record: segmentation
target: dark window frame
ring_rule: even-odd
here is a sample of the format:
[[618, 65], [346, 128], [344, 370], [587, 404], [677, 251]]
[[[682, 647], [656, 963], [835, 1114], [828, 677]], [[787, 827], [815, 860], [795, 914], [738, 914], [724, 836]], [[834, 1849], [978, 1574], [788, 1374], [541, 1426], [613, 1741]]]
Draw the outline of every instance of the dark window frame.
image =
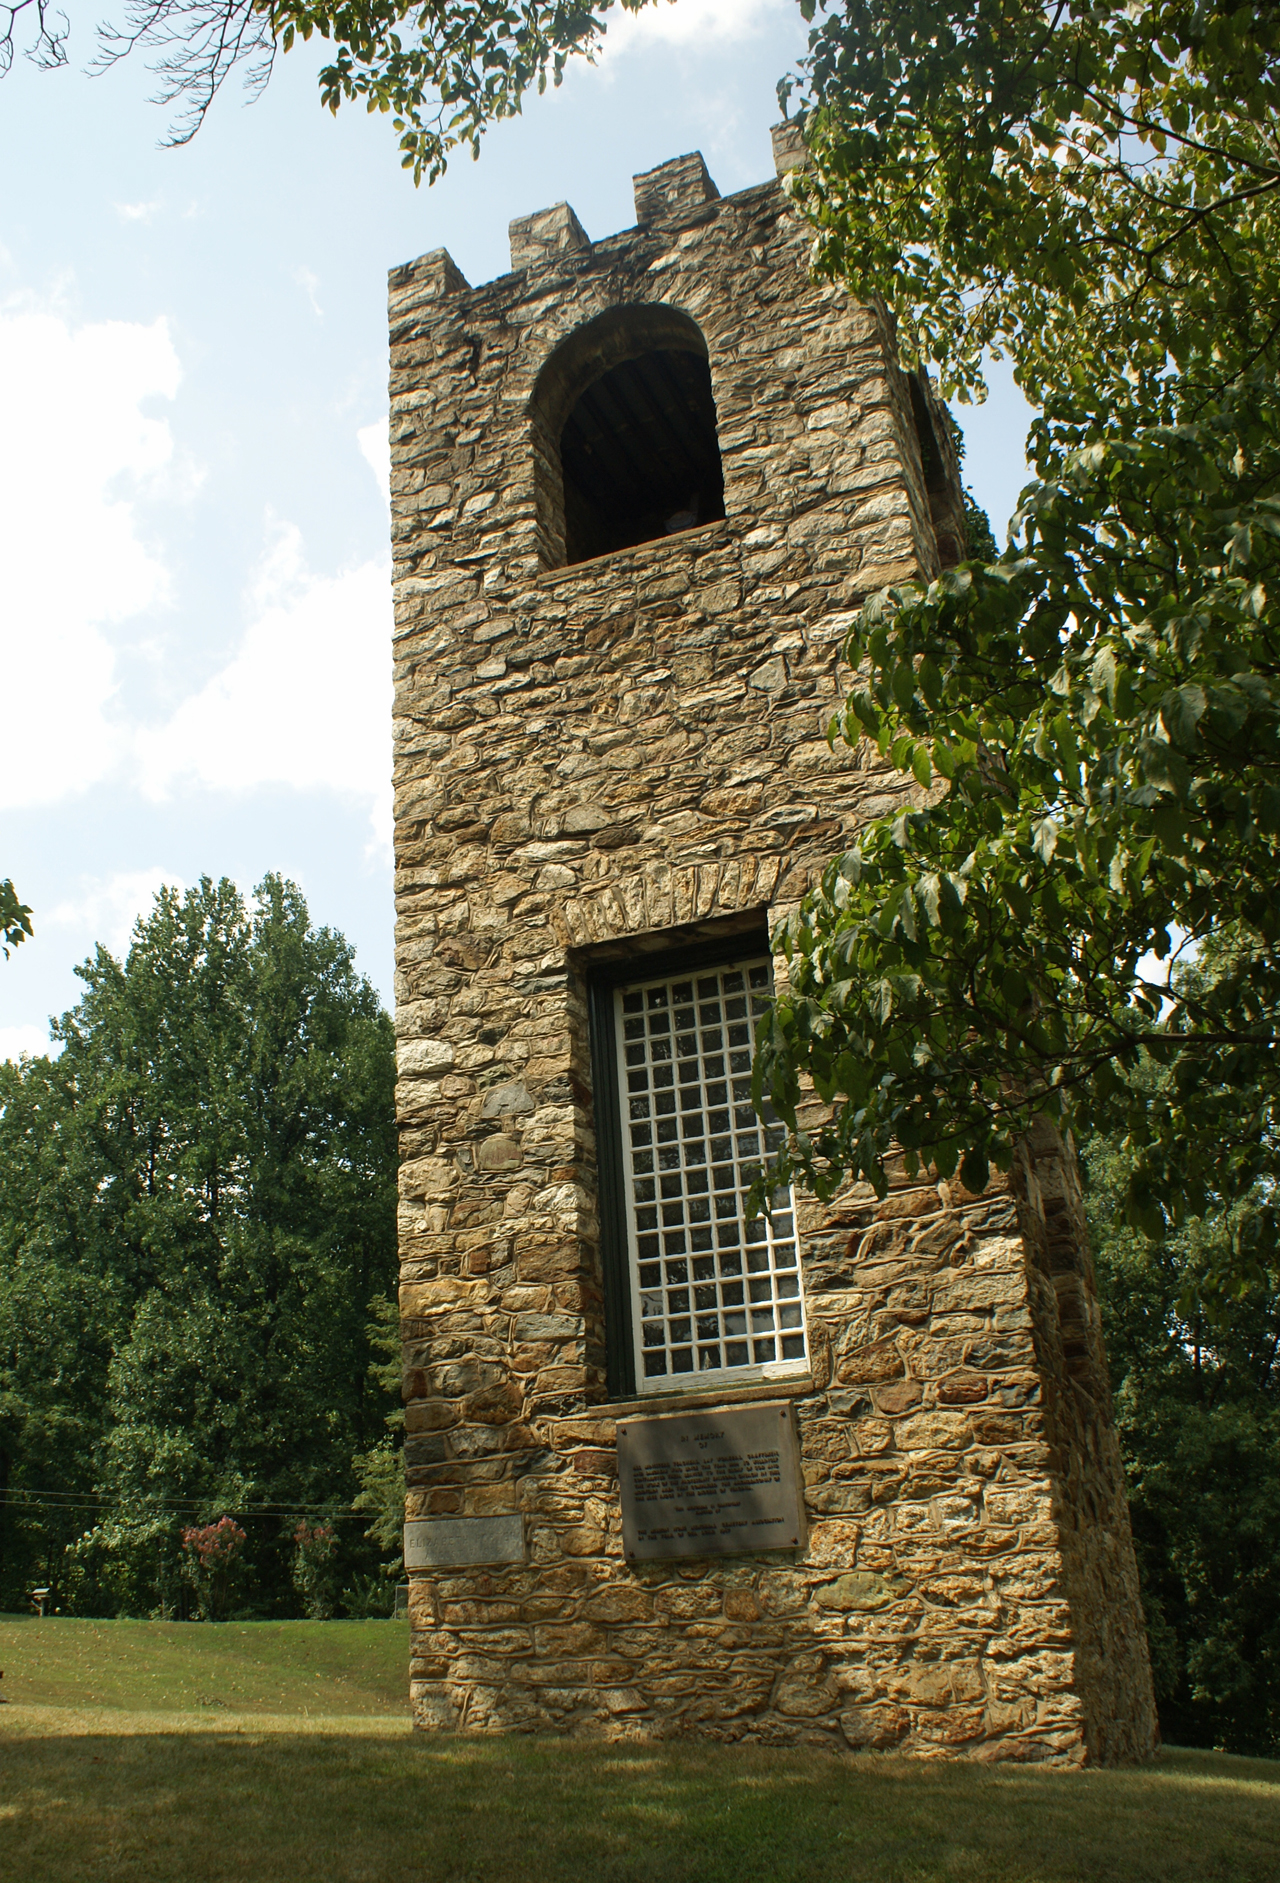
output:
[[630, 1244], [628, 1234], [614, 996], [620, 987], [669, 975], [673, 976], [772, 952], [767, 923], [738, 930], [720, 940], [637, 953], [596, 963], [587, 969], [588, 1021], [597, 1158], [601, 1274], [604, 1298], [607, 1385], [610, 1399], [631, 1399], [638, 1392], [631, 1308]]

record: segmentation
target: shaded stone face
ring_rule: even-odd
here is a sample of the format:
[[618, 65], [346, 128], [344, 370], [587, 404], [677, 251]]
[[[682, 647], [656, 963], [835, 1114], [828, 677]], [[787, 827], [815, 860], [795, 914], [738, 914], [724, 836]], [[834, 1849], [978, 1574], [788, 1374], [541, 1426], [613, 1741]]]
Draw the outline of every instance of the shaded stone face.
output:
[[[882, 316], [807, 278], [807, 241], [776, 182], [721, 199], [696, 154], [636, 179], [637, 228], [592, 244], [566, 204], [512, 224], [512, 273], [473, 291], [442, 251], [392, 273], [392, 480], [396, 599], [396, 854], [402, 1293], [414, 1708], [419, 1727], [743, 1738], [1065, 1761], [1144, 1756], [1155, 1732], [1126, 1508], [1073, 1165], [1055, 1142], [1026, 1146], [1011, 1183], [976, 1199], [950, 1186], [899, 1183], [884, 1203], [860, 1189], [761, 1229], [744, 1212], [746, 1139], [727, 1019], [734, 963], [767, 959], [767, 930], [864, 823], [913, 789], [866, 752], [827, 746], [848, 618], [868, 591], [954, 559], [961, 511], [950, 435], [929, 389], [899, 372]], [[623, 1552], [615, 1431], [618, 1417], [759, 1403], [795, 1406], [808, 1528], [804, 1548], [627, 1564]], [[722, 514], [704, 515], [713, 422]], [[669, 1051], [652, 1007], [660, 985], [673, 1011]], [[803, 160], [784, 136], [779, 167]]]

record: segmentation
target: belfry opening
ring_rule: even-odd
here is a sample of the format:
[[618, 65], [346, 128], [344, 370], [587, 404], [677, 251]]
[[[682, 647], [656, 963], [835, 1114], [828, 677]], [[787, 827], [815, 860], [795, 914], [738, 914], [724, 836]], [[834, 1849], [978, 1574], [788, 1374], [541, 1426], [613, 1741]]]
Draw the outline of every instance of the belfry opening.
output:
[[624, 362], [601, 376], [581, 394], [565, 422], [560, 443], [564, 488], [566, 561], [571, 564], [713, 521], [724, 516], [723, 481], [708, 361], [692, 352], [658, 349]]
[[534, 399], [534, 423], [541, 440], [540, 459], [547, 484], [540, 507], [546, 528], [545, 549], [549, 566], [571, 565], [686, 531], [724, 517], [724, 484], [711, 373], [705, 341], [695, 322], [676, 308], [649, 305], [615, 309], [573, 332], [543, 365]]

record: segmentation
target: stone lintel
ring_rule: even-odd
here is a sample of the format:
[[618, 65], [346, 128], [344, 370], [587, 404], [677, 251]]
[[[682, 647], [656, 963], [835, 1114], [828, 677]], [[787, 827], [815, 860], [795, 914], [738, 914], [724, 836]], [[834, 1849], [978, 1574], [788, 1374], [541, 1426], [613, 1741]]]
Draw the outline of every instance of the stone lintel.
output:
[[691, 152], [632, 178], [637, 221], [642, 226], [680, 221], [690, 212], [704, 209], [706, 205], [719, 200], [720, 192], [708, 172], [701, 152]]
[[590, 250], [591, 242], [570, 205], [565, 201], [538, 212], [514, 219], [508, 224], [512, 270], [517, 271], [529, 268], [565, 252]]

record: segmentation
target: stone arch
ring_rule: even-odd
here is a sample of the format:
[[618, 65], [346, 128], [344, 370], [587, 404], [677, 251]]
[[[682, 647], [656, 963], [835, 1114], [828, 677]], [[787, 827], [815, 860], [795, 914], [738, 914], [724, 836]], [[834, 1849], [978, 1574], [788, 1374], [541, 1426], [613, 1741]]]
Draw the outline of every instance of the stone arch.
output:
[[706, 338], [694, 320], [680, 309], [660, 303], [626, 305], [609, 309], [573, 330], [553, 351], [539, 371], [530, 403], [538, 545], [544, 568], [562, 567], [724, 517], [723, 480]]

